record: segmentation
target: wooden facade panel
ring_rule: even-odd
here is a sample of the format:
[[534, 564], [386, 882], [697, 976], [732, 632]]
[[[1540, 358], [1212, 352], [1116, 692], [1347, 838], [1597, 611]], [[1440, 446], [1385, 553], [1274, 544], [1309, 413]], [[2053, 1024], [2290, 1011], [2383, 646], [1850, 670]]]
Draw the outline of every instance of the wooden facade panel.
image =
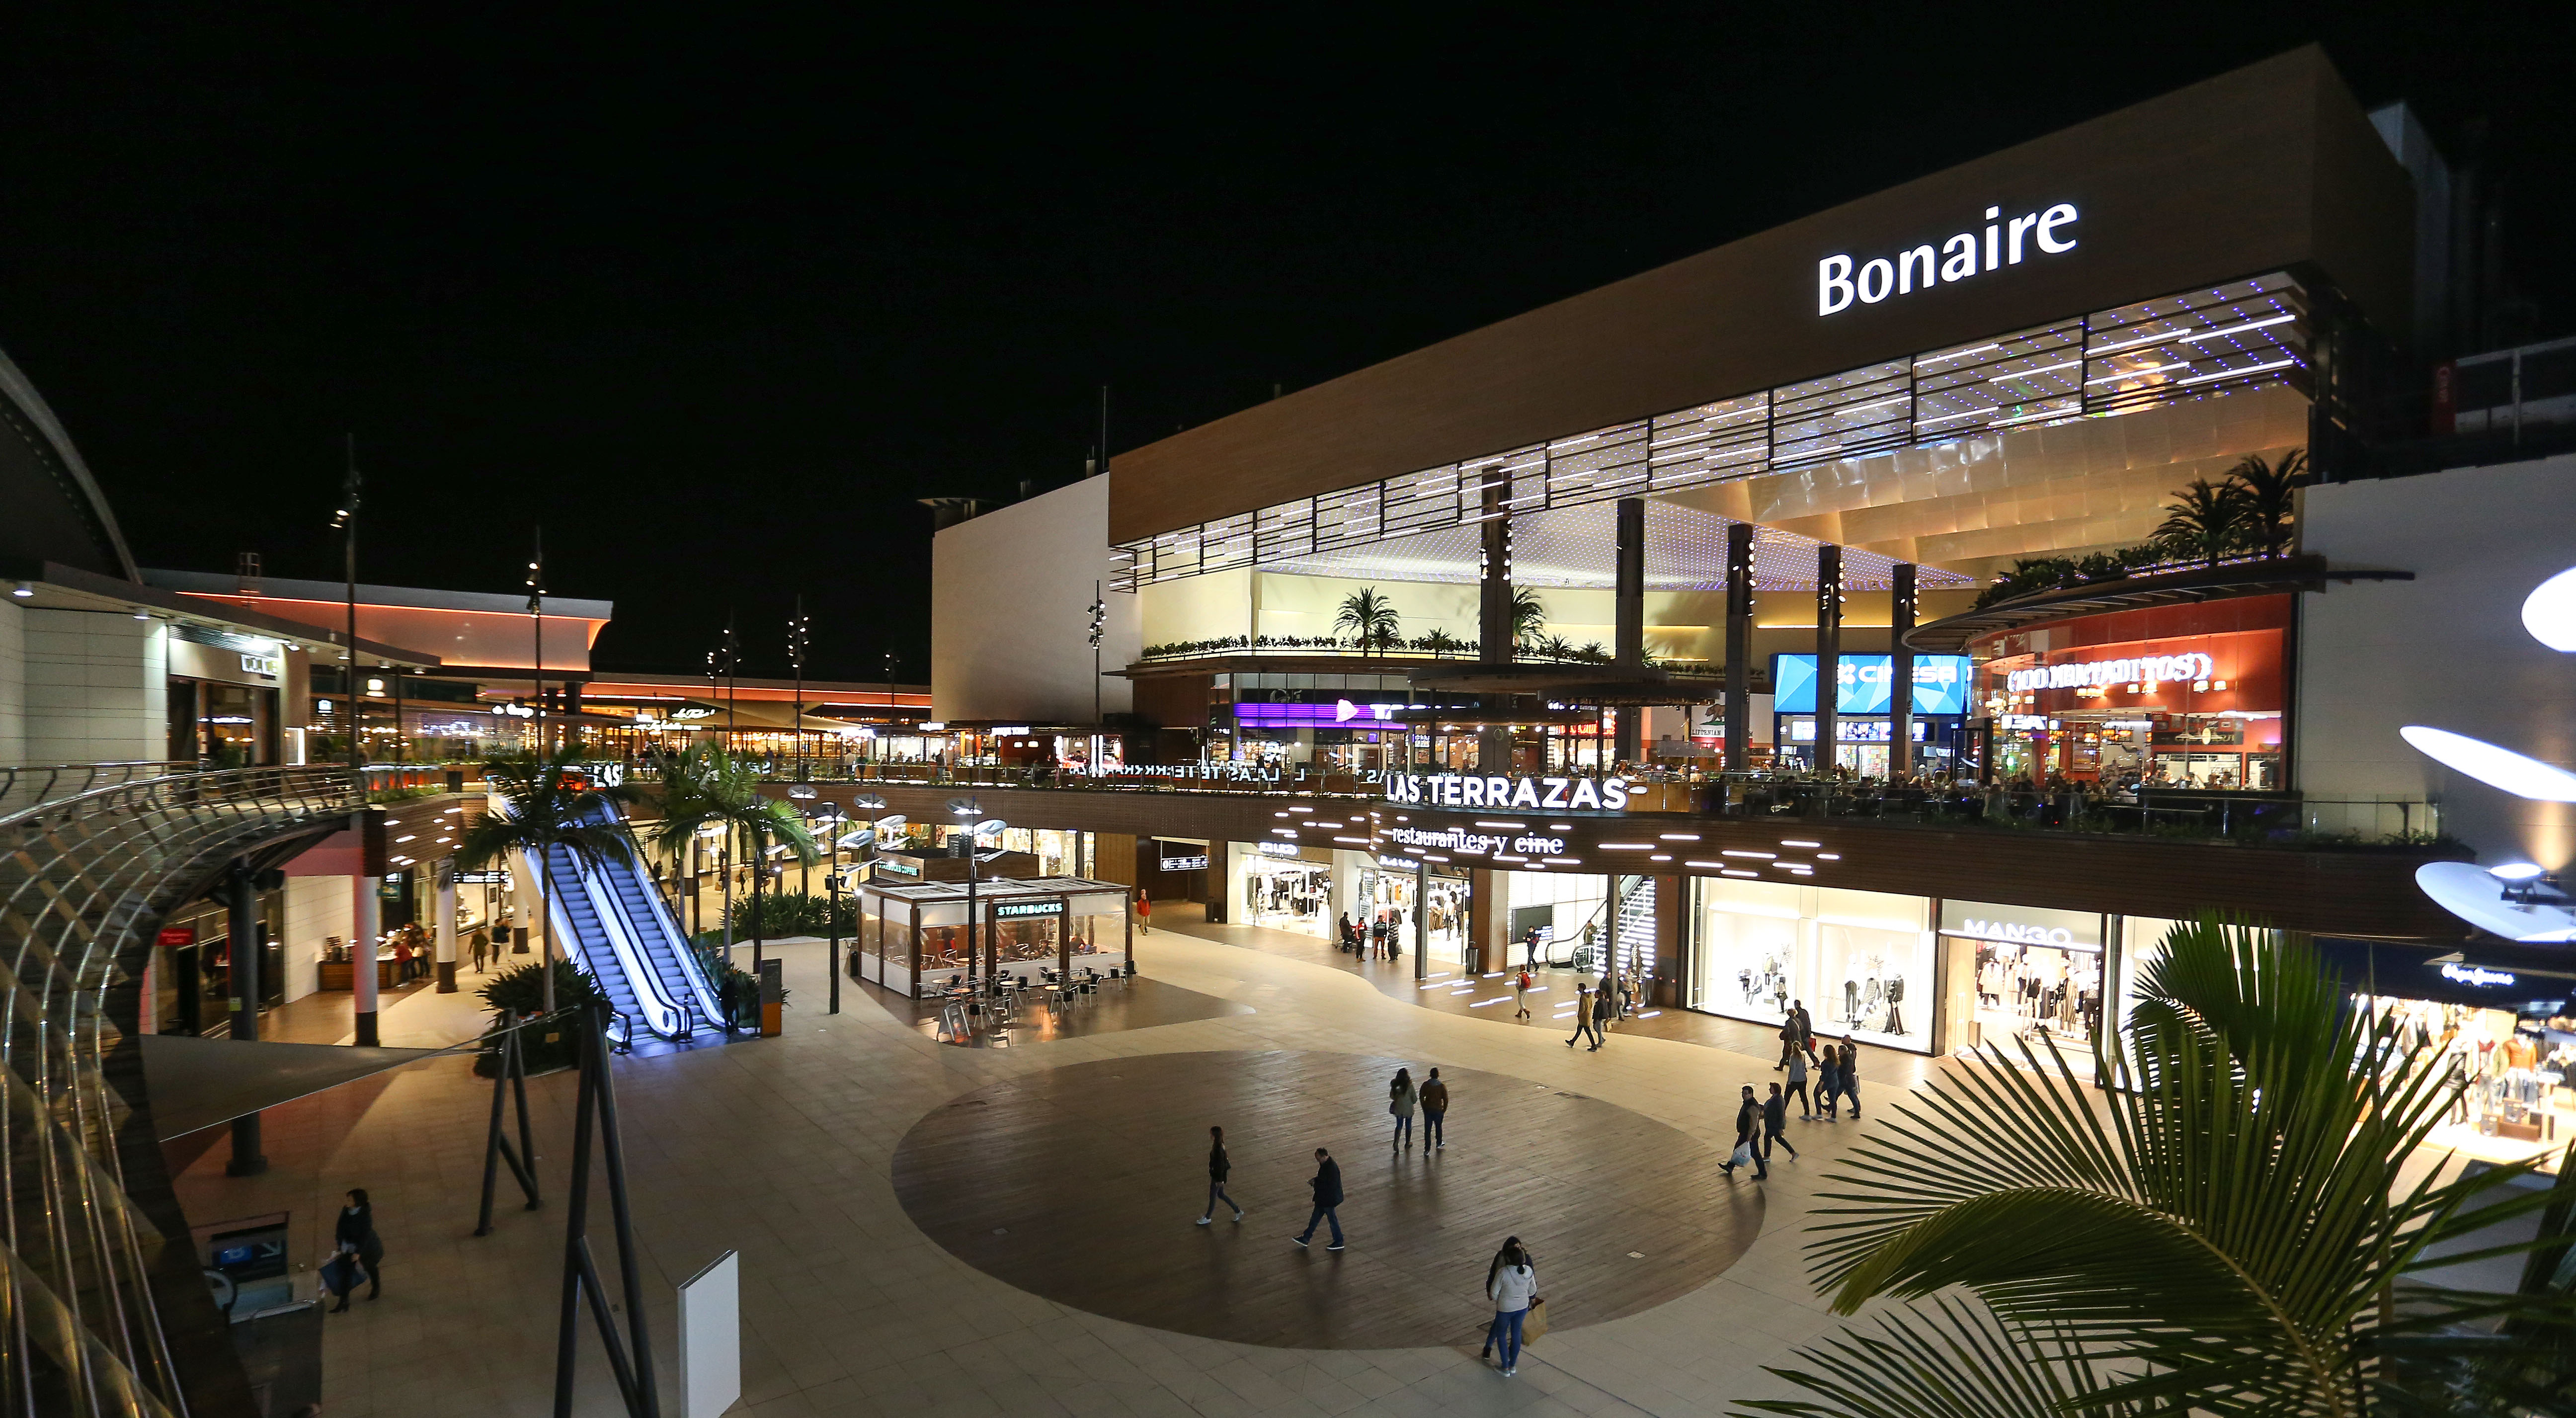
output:
[[[2387, 333], [2403, 338], [2410, 313], [2412, 187], [2322, 53], [2311, 46], [1442, 342], [1119, 455], [1110, 485], [1110, 539], [1118, 543], [1275, 504], [2240, 277], [2287, 269], [2337, 285]], [[1979, 226], [1990, 204], [2016, 215], [2063, 201], [2080, 208], [2077, 250], [1819, 317], [1816, 263], [1828, 255], [1881, 256]]]

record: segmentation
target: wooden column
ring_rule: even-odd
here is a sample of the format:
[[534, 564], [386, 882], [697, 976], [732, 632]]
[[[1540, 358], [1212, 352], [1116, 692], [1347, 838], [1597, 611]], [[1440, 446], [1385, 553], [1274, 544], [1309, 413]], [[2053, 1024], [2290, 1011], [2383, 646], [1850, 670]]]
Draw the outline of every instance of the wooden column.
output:
[[1753, 608], [1752, 525], [1736, 522], [1728, 526], [1725, 626], [1725, 693], [1722, 767], [1731, 772], [1745, 771], [1749, 765], [1751, 620]]
[[1835, 763], [1838, 738], [1838, 700], [1842, 588], [1841, 547], [1822, 544], [1817, 551], [1817, 589], [1815, 643], [1816, 675], [1813, 766], [1819, 773], [1830, 771]]
[[1915, 625], [1917, 567], [1912, 563], [1898, 563], [1894, 568], [1891, 604], [1890, 720], [1889, 775], [1907, 774], [1913, 765], [1911, 732], [1914, 666], [1914, 652], [1904, 638]]

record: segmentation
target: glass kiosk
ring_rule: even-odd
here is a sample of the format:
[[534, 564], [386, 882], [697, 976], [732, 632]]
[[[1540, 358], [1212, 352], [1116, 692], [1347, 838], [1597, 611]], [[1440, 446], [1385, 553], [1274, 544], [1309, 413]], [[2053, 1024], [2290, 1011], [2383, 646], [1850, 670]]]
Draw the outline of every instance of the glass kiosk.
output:
[[1070, 976], [1087, 965], [1106, 973], [1131, 971], [1135, 959], [1125, 886], [1076, 878], [1053, 877], [1033, 879], [986, 879], [971, 884], [976, 927], [971, 944], [981, 960], [968, 960], [970, 883], [964, 881], [868, 882], [858, 885], [858, 936], [851, 946], [851, 975], [917, 999], [937, 995], [962, 976], [1016, 975], [1033, 984], [1047, 965]]

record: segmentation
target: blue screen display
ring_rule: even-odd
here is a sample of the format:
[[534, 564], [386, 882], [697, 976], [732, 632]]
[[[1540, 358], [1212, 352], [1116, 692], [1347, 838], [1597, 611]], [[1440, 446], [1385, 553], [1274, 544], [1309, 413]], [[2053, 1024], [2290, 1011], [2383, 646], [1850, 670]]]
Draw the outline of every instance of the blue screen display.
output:
[[[1963, 715], [1967, 708], [1972, 664], [1965, 656], [1920, 655], [1915, 658], [1911, 711], [1918, 714]], [[1891, 679], [1892, 657], [1886, 654], [1847, 654], [1840, 656], [1836, 709], [1841, 714], [1886, 714], [1892, 711]], [[1816, 657], [1811, 654], [1784, 654], [1773, 657], [1774, 711], [1784, 713], [1813, 713], [1816, 709]]]

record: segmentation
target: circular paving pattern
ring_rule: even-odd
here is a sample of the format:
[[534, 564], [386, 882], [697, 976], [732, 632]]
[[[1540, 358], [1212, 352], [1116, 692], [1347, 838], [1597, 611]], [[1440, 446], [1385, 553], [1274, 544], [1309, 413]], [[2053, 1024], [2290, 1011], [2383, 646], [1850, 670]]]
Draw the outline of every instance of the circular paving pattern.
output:
[[[1760, 1231], [1761, 1188], [1720, 1171], [1721, 1155], [1678, 1130], [1611, 1104], [1505, 1076], [1443, 1066], [1452, 1094], [1447, 1148], [1391, 1152], [1384, 1090], [1396, 1067], [1419, 1061], [1312, 1051], [1163, 1053], [1070, 1065], [991, 1085], [934, 1110], [906, 1133], [892, 1163], [895, 1191], [914, 1223], [962, 1260], [1021, 1289], [1098, 1314], [1189, 1334], [1282, 1347], [1378, 1349], [1478, 1342], [1492, 1309], [1482, 1294], [1489, 1261], [1507, 1234], [1531, 1247], [1554, 1329], [1596, 1323], [1649, 1309], [1697, 1288], [1733, 1264]], [[1310, 1251], [1290, 1243], [1307, 1220], [1313, 1148], [1328, 1147], [1342, 1166], [1346, 1200], [1338, 1211], [1350, 1248], [1331, 1254], [1321, 1228]], [[1227, 1190], [1250, 1214], [1238, 1225], [1220, 1205], [1212, 1226], [1193, 1225], [1206, 1202], [1205, 1159], [1210, 1124], [1224, 1125], [1234, 1170]]]

